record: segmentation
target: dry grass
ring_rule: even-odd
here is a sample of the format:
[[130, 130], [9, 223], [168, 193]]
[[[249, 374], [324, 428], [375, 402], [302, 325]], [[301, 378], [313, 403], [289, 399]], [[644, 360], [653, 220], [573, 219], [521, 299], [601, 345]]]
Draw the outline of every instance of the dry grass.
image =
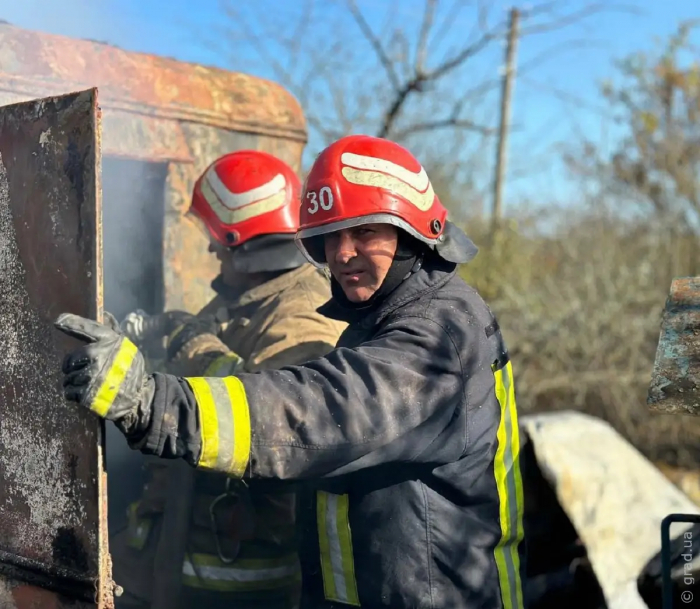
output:
[[700, 274], [700, 246], [694, 238], [680, 236], [651, 223], [624, 223], [602, 210], [564, 218], [553, 236], [543, 237], [529, 221], [506, 225], [490, 246], [483, 226], [471, 225], [469, 232], [482, 249], [476, 260], [460, 269], [465, 279], [480, 291], [497, 315], [511, 353], [517, 385], [519, 407], [522, 413], [578, 409], [607, 420], [651, 460], [692, 467], [700, 464], [700, 418], [650, 414], [645, 403], [658, 337], [661, 314], [673, 276]]

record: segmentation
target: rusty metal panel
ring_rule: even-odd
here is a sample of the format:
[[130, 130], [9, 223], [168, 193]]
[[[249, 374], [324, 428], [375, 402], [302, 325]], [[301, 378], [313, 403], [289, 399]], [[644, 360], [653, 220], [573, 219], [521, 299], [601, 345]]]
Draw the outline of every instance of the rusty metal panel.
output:
[[[186, 163], [192, 162], [192, 157], [178, 121], [121, 112], [109, 109], [103, 112], [102, 121], [102, 130], [103, 134], [102, 151], [103, 155], [131, 159], [153, 163], [181, 162]], [[0, 90], [0, 106], [36, 99], [37, 95], [31, 94], [19, 94]], [[38, 95], [46, 95], [52, 93], [42, 90]], [[0, 76], [0, 86], [2, 81]]]
[[271, 153], [288, 163], [295, 171], [299, 172], [304, 144], [295, 140], [215, 129], [197, 124], [183, 124], [182, 129], [194, 159], [194, 164], [170, 163], [165, 186], [165, 208], [163, 258], [164, 282], [164, 303], [166, 309], [182, 309], [193, 312], [199, 311], [214, 295], [209, 285], [219, 271], [219, 265], [214, 255], [207, 252], [208, 240], [193, 223], [189, 222], [184, 216], [190, 204], [192, 189], [197, 178], [211, 162], [223, 154], [242, 149], [255, 149]]
[[300, 103], [279, 84], [252, 76], [146, 54], [130, 52], [106, 44], [25, 30], [0, 23], [0, 90], [32, 96], [50, 95], [64, 91], [96, 86], [100, 88], [101, 103], [105, 109], [196, 123], [236, 131], [264, 134], [307, 142], [306, 126]]
[[95, 89], [0, 108], [0, 358], [0, 579], [0, 593], [9, 607], [79, 608], [112, 606], [111, 579], [106, 539], [105, 477], [103, 471], [103, 426], [96, 417], [63, 401], [60, 367], [63, 355], [78, 343], [53, 329], [53, 321], [61, 312], [68, 311], [93, 318], [102, 316], [99, 113]]
[[103, 133], [103, 141], [102, 145], [104, 154], [111, 156], [142, 161], [151, 163], [176, 162], [191, 163], [193, 159], [188, 147], [180, 125], [177, 121], [126, 113], [112, 110], [104, 113], [102, 121]]
[[652, 410], [668, 413], [700, 414], [700, 277], [676, 278], [672, 283], [662, 318], [660, 334], [647, 401]]

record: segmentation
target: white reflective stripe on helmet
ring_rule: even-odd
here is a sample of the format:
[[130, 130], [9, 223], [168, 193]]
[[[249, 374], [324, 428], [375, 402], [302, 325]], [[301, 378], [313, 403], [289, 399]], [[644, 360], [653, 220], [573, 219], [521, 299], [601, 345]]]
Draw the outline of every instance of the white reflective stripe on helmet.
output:
[[421, 165], [420, 172], [413, 172], [402, 166], [385, 159], [346, 152], [341, 156], [341, 160], [346, 166], [342, 168], [342, 175], [349, 183], [383, 189], [399, 195], [422, 211], [427, 211], [433, 204], [435, 197], [434, 190], [425, 170]]
[[200, 189], [202, 194], [211, 208], [221, 221], [227, 224], [235, 224], [283, 207], [287, 199], [285, 178], [282, 174], [278, 174], [267, 183], [243, 193], [232, 193], [221, 180], [218, 175], [215, 167], [210, 167], [200, 185]]
[[324, 267], [326, 263], [320, 263], [314, 259], [303, 244], [302, 240], [327, 234], [341, 230], [369, 224], [389, 224], [402, 229], [415, 238], [433, 247], [437, 244], [439, 238], [433, 239], [428, 239], [423, 236], [404, 220], [392, 214], [381, 213], [351, 218], [304, 229], [300, 229], [295, 236], [295, 242], [301, 251], [310, 263], [320, 268]]

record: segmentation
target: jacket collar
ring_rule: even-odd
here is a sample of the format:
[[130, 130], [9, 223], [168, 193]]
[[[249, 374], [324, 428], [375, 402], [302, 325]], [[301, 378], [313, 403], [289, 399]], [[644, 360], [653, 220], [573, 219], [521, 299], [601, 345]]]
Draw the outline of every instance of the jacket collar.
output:
[[421, 269], [411, 275], [381, 301], [366, 309], [350, 309], [343, 307], [334, 299], [330, 300], [316, 310], [324, 316], [351, 324], [358, 324], [368, 328], [380, 323], [384, 318], [398, 308], [427, 294], [440, 288], [456, 274], [456, 265], [436, 257], [426, 259]]
[[220, 296], [225, 299], [230, 306], [245, 306], [253, 303], [257, 303], [268, 298], [276, 295], [284, 291], [302, 279], [313, 274], [320, 272], [310, 264], [306, 263], [301, 266], [288, 272], [284, 272], [270, 280], [247, 290], [238, 290], [234, 287], [231, 287], [224, 284], [221, 276], [217, 276], [211, 284], [212, 289]]

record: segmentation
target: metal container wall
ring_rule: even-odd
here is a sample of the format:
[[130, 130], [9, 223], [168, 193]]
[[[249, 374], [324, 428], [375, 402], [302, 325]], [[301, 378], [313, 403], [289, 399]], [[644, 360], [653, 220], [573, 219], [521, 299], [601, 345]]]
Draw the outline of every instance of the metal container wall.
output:
[[99, 165], [100, 161], [99, 113], [94, 90], [0, 108], [0, 515], [0, 606], [7, 609], [108, 607], [111, 603], [109, 557], [106, 548], [105, 480], [103, 470], [103, 427], [98, 418], [64, 401], [60, 365], [65, 354], [79, 343], [55, 330], [52, 323], [61, 312], [69, 311], [95, 319], [102, 315], [102, 284]]

